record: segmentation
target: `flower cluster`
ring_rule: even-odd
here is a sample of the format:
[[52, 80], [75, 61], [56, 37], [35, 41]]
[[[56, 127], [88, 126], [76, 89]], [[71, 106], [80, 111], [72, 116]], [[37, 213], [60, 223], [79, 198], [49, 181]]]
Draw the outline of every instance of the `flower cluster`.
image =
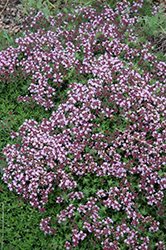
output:
[[[65, 204], [66, 208], [56, 213], [57, 224], [68, 223], [75, 219], [71, 233], [71, 241], [67, 240], [65, 244], [66, 249], [71, 249], [92, 234], [103, 249], [118, 249], [118, 241], [131, 249], [149, 249], [154, 232], [159, 232], [162, 219], [155, 215], [156, 209], [160, 209], [164, 203], [166, 184], [166, 177], [164, 173], [166, 164], [166, 98], [165, 93], [166, 73], [166, 63], [158, 61], [156, 56], [151, 53], [152, 47], [150, 43], [142, 44], [134, 33], [133, 27], [138, 21], [137, 17], [132, 15], [142, 7], [143, 1], [139, 0], [131, 6], [129, 2], [125, 1], [116, 4], [115, 11], [106, 5], [100, 12], [91, 7], [77, 7], [73, 14], [68, 15], [68, 21], [72, 19], [73, 25], [71, 29], [67, 21], [63, 21], [63, 14], [59, 13], [55, 19], [51, 16], [48, 22], [50, 30], [38, 29], [38, 23], [43, 17], [41, 12], [28, 18], [30, 27], [34, 29], [33, 33], [27, 29], [23, 38], [16, 38], [17, 48], [10, 47], [5, 51], [0, 51], [0, 74], [12, 74], [20, 67], [27, 75], [31, 82], [29, 89], [31, 96], [19, 97], [19, 101], [33, 101], [45, 107], [45, 109], [52, 108], [52, 114], [49, 119], [44, 118], [40, 124], [33, 120], [26, 120], [17, 132], [12, 132], [12, 138], [22, 137], [21, 144], [7, 145], [3, 151], [9, 166], [4, 170], [3, 179], [10, 190], [14, 190], [42, 212], [46, 211], [44, 207], [49, 201], [49, 195], [57, 189], [66, 192], [66, 197], [60, 194], [56, 198], [56, 205]], [[55, 109], [54, 97], [61, 86], [65, 88], [68, 98]], [[56, 233], [59, 227], [51, 229], [50, 223], [51, 217], [41, 220], [40, 227], [46, 233]], [[70, 81], [70, 74], [74, 68], [74, 74], [81, 76], [79, 81]], [[141, 207], [141, 202], [149, 208], [153, 216], [146, 216], [145, 210]], [[158, 249], [165, 249], [164, 243], [160, 240], [156, 245]], [[82, 21], [78, 25], [74, 24], [80, 17]], [[91, 183], [92, 177], [96, 180], [97, 184]], [[166, 214], [159, 212], [163, 219]], [[135, 67], [136, 61], [141, 69]], [[67, 78], [67, 86], [63, 86]], [[124, 217], [121, 221], [122, 213]], [[78, 221], [81, 226], [77, 226]]]

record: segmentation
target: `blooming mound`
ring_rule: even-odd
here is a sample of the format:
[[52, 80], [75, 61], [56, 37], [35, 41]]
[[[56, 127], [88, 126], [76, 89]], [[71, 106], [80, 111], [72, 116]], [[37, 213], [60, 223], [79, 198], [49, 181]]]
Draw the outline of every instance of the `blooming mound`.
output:
[[[135, 33], [138, 22], [137, 13], [142, 7], [143, 1], [139, 0], [131, 6], [129, 2], [117, 3], [114, 10], [108, 6], [92, 8], [92, 6], [75, 8], [72, 14], [59, 13], [55, 19], [52, 15], [47, 21], [41, 12], [35, 14], [32, 9], [23, 38], [16, 38], [17, 48], [12, 47], [0, 52], [0, 73], [3, 78], [6, 74], [13, 75], [20, 67], [30, 83], [28, 87], [30, 95], [17, 97], [19, 102], [32, 102], [42, 106], [47, 110], [53, 110], [50, 118], [39, 123], [34, 120], [25, 120], [18, 132], [11, 132], [11, 138], [19, 140], [16, 144], [6, 146], [3, 151], [8, 165], [4, 170], [3, 179], [10, 190], [14, 190], [42, 212], [43, 216], [51, 199], [54, 200], [55, 218], [56, 224], [51, 224], [52, 216], [43, 218], [39, 226], [44, 232], [58, 234], [60, 229], [66, 234], [65, 249], [71, 249], [84, 246], [84, 243], [96, 239], [90, 249], [121, 249], [150, 249], [152, 245], [160, 249], [165, 249], [163, 235], [166, 229], [165, 211], [166, 165], [166, 62], [158, 61], [156, 56], [151, 52], [152, 48], [150, 42], [142, 43]], [[62, 91], [66, 93], [67, 99], [56, 107], [56, 100]], [[38, 26], [43, 21], [43, 28]]]

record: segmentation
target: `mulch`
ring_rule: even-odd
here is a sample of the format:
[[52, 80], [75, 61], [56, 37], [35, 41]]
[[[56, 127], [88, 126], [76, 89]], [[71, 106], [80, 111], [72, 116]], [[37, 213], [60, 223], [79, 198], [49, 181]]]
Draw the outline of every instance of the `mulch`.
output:
[[[23, 11], [23, 7], [21, 7], [22, 2], [19, 0], [1, 0], [0, 3], [0, 31], [3, 30], [8, 30], [10, 34], [15, 35], [17, 35], [17, 33], [22, 31], [21, 26], [26, 23], [25, 19], [26, 15]], [[152, 45], [156, 45], [155, 50], [155, 52], [163, 52], [164, 56], [166, 56], [166, 30], [164, 33], [157, 37], [153, 37], [151, 41]], [[153, 4], [157, 6], [161, 5], [164, 9], [164, 13], [163, 17], [160, 18], [166, 18], [166, 1], [164, 0], [152, 0]], [[52, 1], [55, 2], [54, 0]]]
[[22, 26], [25, 22], [25, 20], [26, 14], [23, 13], [23, 9], [20, 7], [21, 3], [19, 0], [1, 0], [0, 3], [0, 30], [7, 30], [12, 34], [14, 35], [21, 31], [21, 24]]

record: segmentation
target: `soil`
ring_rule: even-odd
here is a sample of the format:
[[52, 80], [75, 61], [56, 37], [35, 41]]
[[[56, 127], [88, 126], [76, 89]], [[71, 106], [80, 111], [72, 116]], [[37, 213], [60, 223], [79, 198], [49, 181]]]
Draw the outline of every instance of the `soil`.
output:
[[[26, 23], [25, 19], [26, 15], [23, 11], [23, 7], [21, 6], [22, 2], [19, 0], [0, 0], [0, 31], [3, 30], [8, 30], [13, 36], [17, 35], [17, 33], [22, 31], [21, 26]], [[163, 34], [157, 37], [153, 37], [150, 42], [154, 45], [156, 45], [155, 52], [163, 52], [164, 56], [166, 56], [166, 30]], [[161, 5], [164, 9], [164, 14], [162, 18], [166, 18], [166, 1], [164, 0], [152, 0], [153, 4], [157, 6]], [[55, 0], [51, 0], [52, 3], [56, 2]]]

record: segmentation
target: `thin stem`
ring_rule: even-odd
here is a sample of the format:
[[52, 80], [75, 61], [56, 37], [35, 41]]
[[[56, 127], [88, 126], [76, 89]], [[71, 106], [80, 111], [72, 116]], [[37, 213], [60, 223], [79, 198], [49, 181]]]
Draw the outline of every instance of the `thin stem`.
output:
[[2, 203], [2, 239], [1, 250], [3, 250], [3, 246], [4, 236], [4, 203]]

